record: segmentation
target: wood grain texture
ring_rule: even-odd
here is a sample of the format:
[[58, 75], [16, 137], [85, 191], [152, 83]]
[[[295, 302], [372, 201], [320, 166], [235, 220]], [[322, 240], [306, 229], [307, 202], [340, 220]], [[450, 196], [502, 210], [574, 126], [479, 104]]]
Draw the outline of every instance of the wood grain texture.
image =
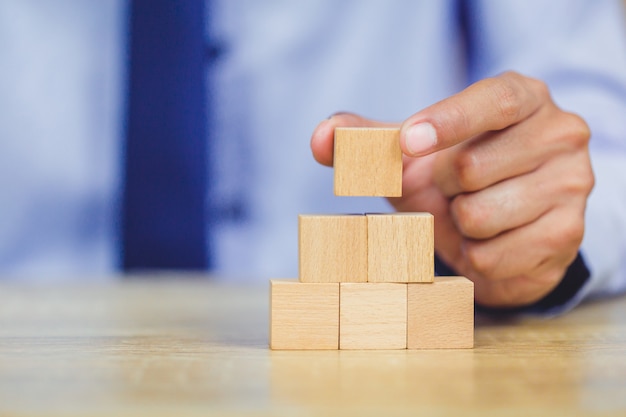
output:
[[626, 296], [586, 303], [566, 314], [548, 320], [540, 317], [476, 318], [475, 349], [325, 351], [272, 351], [268, 349], [269, 283], [249, 284], [224, 283], [226, 277], [196, 277], [185, 279], [181, 273], [132, 279], [113, 277], [96, 280], [88, 276], [62, 277], [65, 281], [52, 284], [49, 276], [39, 276], [41, 283], [0, 280], [0, 416], [125, 416], [129, 417], [202, 416], [399, 416], [403, 415], [491, 417], [500, 416], [624, 416], [626, 408]]
[[270, 348], [275, 350], [338, 349], [339, 333], [339, 283], [302, 283], [295, 279], [270, 280]]
[[367, 218], [363, 215], [299, 215], [299, 279], [303, 282], [367, 282]]
[[340, 288], [340, 349], [405, 349], [407, 345], [407, 284], [385, 283], [341, 283]]
[[399, 142], [399, 130], [384, 128], [335, 128], [334, 155], [334, 191], [337, 196], [375, 196], [398, 197], [402, 195], [402, 154]]
[[432, 284], [408, 284], [408, 319], [407, 348], [414, 349], [472, 348], [474, 344], [474, 283], [465, 277], [436, 277]]
[[396, 213], [392, 214], [370, 214], [366, 215], [368, 222], [368, 282], [432, 282], [434, 277], [434, 219], [431, 213]]

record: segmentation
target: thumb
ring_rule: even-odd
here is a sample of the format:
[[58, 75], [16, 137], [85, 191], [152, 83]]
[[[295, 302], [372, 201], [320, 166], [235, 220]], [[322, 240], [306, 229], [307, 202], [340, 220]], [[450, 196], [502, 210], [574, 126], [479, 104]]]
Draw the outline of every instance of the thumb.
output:
[[458, 93], [414, 114], [403, 123], [400, 134], [400, 144], [404, 153], [409, 156], [423, 156], [456, 145], [484, 132], [500, 130], [527, 119], [546, 103], [550, 102], [549, 93], [544, 84], [537, 80], [529, 78], [513, 72], [508, 72], [498, 76], [482, 80], [475, 83]]
[[330, 117], [320, 122], [314, 130], [312, 135], [310, 144], [313, 155], [316, 161], [325, 166], [333, 166], [334, 139], [334, 132], [336, 127], [399, 127], [399, 124], [385, 123], [368, 119], [352, 113], [340, 112], [334, 114]]

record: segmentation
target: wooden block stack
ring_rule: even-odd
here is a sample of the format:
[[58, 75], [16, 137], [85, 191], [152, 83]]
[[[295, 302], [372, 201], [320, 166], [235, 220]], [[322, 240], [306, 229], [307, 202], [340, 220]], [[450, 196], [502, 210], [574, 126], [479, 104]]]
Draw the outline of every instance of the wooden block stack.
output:
[[[430, 213], [395, 213], [390, 214], [340, 215], [299, 215], [299, 279], [276, 279], [270, 281], [270, 348], [290, 350], [319, 349], [408, 349], [473, 348], [474, 290], [472, 281], [462, 277], [434, 277], [434, 219]], [[335, 170], [335, 194], [354, 196], [400, 196], [402, 188], [402, 160], [398, 129], [366, 128], [337, 128], [335, 134], [334, 166]]]

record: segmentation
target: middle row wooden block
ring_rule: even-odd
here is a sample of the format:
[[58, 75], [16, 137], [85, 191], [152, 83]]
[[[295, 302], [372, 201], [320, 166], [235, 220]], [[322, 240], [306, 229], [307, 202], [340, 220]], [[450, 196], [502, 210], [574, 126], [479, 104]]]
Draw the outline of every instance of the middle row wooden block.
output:
[[434, 219], [430, 213], [395, 213], [391, 214], [345, 215], [299, 215], [299, 277], [301, 282], [393, 282], [397, 283], [424, 282], [432, 282], [434, 275]]

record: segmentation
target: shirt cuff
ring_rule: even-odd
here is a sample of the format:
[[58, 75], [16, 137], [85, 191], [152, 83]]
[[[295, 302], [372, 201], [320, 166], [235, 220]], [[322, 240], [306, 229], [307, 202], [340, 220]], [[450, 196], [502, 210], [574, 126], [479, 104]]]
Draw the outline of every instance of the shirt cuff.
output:
[[[580, 252], [568, 268], [563, 278], [557, 286], [549, 293], [539, 300], [531, 304], [523, 306], [511, 308], [497, 308], [484, 306], [477, 303], [475, 305], [477, 312], [493, 315], [532, 314], [541, 314], [543, 315], [556, 314], [561, 310], [566, 310], [570, 303], [589, 280], [590, 276], [590, 272]], [[437, 275], [445, 275], [450, 276], [457, 275], [451, 268], [440, 260], [438, 256], [435, 256], [435, 270]]]

